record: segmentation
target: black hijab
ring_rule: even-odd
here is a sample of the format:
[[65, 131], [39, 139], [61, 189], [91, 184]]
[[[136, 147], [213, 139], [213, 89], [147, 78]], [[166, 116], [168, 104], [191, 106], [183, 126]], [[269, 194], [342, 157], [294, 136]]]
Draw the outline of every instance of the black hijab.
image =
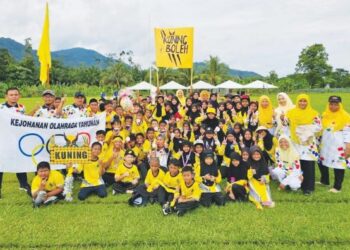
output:
[[[264, 175], [270, 174], [269, 173], [268, 166], [263, 154], [263, 153], [259, 147], [257, 146], [253, 146], [250, 150], [250, 159], [249, 164], [250, 162], [250, 167], [256, 171], [256, 172], [253, 176], [254, 178], [258, 180]], [[258, 161], [253, 160], [252, 157], [252, 155], [256, 152], [257, 152], [261, 155], [261, 159]]]
[[[248, 164], [245, 162], [243, 162], [241, 156], [236, 152], [232, 152], [230, 156], [230, 165], [228, 169], [227, 170], [227, 181], [231, 183], [234, 182], [241, 180], [247, 180], [247, 176]], [[233, 160], [237, 160], [240, 162], [238, 166], [234, 166], [232, 163]]]

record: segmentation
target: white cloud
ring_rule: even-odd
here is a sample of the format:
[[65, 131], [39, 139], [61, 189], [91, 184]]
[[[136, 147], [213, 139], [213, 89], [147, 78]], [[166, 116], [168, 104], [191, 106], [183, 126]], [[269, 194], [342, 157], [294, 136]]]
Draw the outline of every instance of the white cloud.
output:
[[[50, 0], [51, 41], [53, 50], [64, 49], [78, 46], [93, 49], [105, 54], [113, 52], [117, 53], [122, 50], [129, 49], [134, 51], [136, 61], [146, 67], [154, 60], [153, 27], [162, 27], [191, 26], [195, 27], [195, 61], [206, 60], [211, 55], [217, 55], [233, 68], [255, 71], [262, 74], [266, 74], [271, 70], [276, 70], [279, 74], [284, 75], [293, 72], [300, 52], [305, 47], [314, 43], [324, 43], [330, 56], [330, 63], [335, 67], [341, 67], [349, 69], [350, 41], [349, 14], [350, 2], [346, 0], [249, 0], [211, 0], [207, 1], [191, 0], [180, 0], [176, 1], [164, 0], [73, 0]], [[0, 20], [0, 36], [10, 37], [21, 42], [28, 37], [32, 38], [34, 49], [38, 46], [44, 14], [44, 0], [0, 0], [1, 11]]]

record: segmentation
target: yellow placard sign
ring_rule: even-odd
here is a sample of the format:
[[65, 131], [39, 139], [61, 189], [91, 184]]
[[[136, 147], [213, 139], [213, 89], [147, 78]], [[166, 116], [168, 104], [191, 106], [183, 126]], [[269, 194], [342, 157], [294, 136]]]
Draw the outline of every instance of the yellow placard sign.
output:
[[155, 31], [156, 62], [156, 67], [177, 68], [193, 68], [193, 28], [156, 28]]
[[82, 146], [84, 147], [66, 147], [54, 146], [49, 149], [51, 149], [50, 154], [50, 163], [55, 164], [66, 164], [70, 163], [79, 164], [89, 163], [91, 159], [91, 151], [90, 147]]

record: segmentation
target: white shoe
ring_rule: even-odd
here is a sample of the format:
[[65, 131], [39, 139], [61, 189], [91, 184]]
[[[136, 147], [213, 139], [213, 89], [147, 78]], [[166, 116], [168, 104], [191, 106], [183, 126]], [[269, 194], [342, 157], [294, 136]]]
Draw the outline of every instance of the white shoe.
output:
[[329, 192], [334, 193], [340, 193], [341, 191], [334, 188], [331, 188], [329, 191]]

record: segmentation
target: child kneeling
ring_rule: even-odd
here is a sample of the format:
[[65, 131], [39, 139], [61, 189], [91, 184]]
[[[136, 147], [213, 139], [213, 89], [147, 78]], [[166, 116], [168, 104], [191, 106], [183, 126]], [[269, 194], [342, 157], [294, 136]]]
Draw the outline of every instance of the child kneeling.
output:
[[59, 172], [54, 170], [50, 170], [50, 164], [44, 161], [37, 164], [37, 174], [33, 179], [31, 188], [32, 192], [33, 203], [35, 207], [39, 207], [41, 205], [48, 205], [57, 201], [64, 198], [62, 194], [64, 185], [64, 179], [63, 175]]
[[198, 183], [194, 179], [194, 175], [193, 170], [191, 167], [187, 166], [182, 169], [182, 176], [183, 180], [182, 180], [177, 192], [176, 191], [175, 198], [176, 202], [175, 203], [175, 211], [177, 211], [177, 215], [182, 217], [185, 213], [198, 207], [201, 196], [201, 190]]

